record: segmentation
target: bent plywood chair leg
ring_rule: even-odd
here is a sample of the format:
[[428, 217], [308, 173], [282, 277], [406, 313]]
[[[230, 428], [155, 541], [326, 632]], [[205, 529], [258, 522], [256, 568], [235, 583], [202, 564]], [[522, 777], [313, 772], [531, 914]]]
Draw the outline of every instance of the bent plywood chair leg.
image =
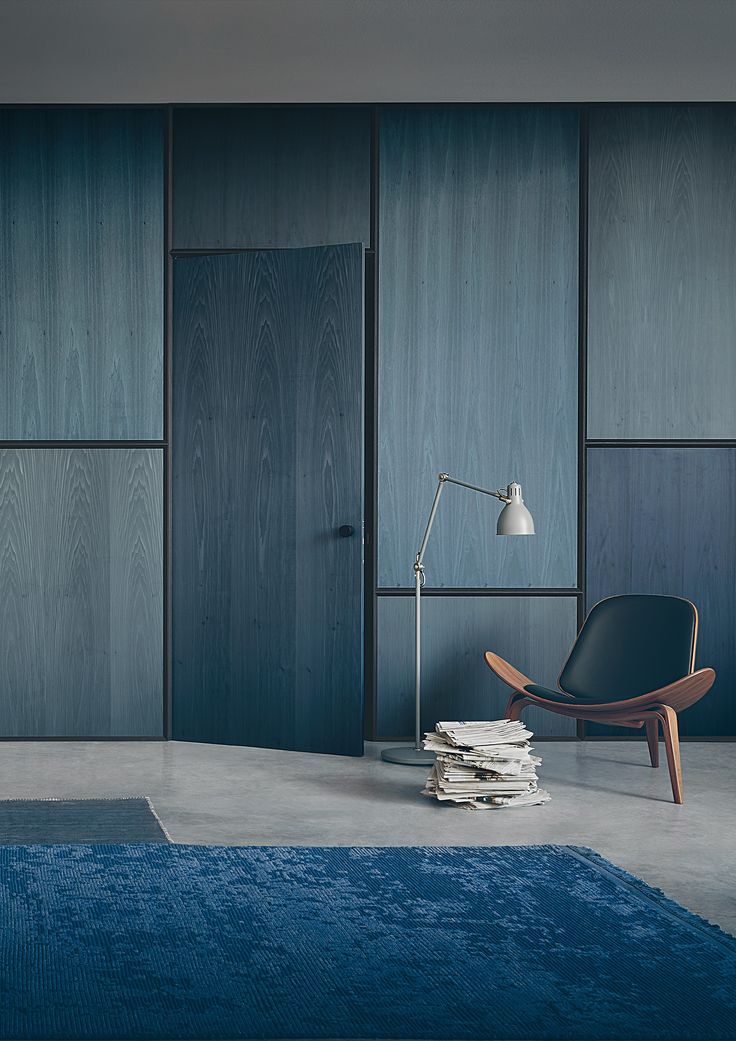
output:
[[664, 740], [674, 800], [678, 804], [683, 804], [683, 790], [677, 714], [669, 705], [658, 705], [657, 710], [662, 726]]
[[532, 702], [515, 692], [510, 698], [507, 704], [505, 712], [505, 718], [514, 721], [520, 720], [523, 709]]
[[658, 732], [659, 726], [658, 718], [646, 719], [646, 734], [651, 764], [655, 768], [659, 766], [659, 736]]

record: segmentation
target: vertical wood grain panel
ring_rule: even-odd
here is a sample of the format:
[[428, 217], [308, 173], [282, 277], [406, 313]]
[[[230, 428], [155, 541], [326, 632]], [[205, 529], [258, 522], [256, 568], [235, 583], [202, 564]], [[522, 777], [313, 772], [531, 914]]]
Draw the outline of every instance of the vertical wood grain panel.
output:
[[[42, 522], [34, 537], [46, 543], [41, 594], [36, 603], [44, 618], [44, 634], [36, 652], [45, 656], [47, 734], [55, 736], [111, 734], [111, 691], [110, 676], [111, 612], [110, 557], [114, 549], [110, 542], [110, 503], [106, 477], [109, 459], [98, 458], [91, 450], [44, 450], [32, 498], [23, 504], [26, 511], [40, 510]], [[25, 456], [37, 450], [25, 450]]]
[[[359, 245], [180, 259], [175, 262], [173, 537], [174, 735], [178, 738], [349, 753], [362, 751], [361, 610], [363, 247]], [[337, 528], [344, 523], [356, 527], [354, 539], [338, 539]]]
[[488, 500], [454, 487], [446, 493], [426, 561], [429, 586], [574, 586], [576, 581], [578, 116], [573, 110], [486, 109], [383, 110], [380, 119], [379, 439], [379, 585], [408, 586], [412, 581], [411, 567], [440, 469], [490, 488], [518, 479], [536, 520], [538, 536], [528, 539], [495, 539], [496, 508]]
[[160, 439], [163, 435], [163, 204], [164, 114], [150, 110], [4, 110], [0, 116], [0, 439]]
[[321, 107], [221, 108], [176, 109], [174, 115], [174, 212], [173, 239], [175, 248], [266, 247], [293, 247], [370, 240], [370, 110]]
[[[482, 656], [486, 650], [496, 651], [537, 682], [554, 686], [576, 634], [576, 599], [569, 597], [462, 596], [425, 597], [422, 602], [423, 632], [423, 729], [430, 730], [439, 719], [500, 719], [511, 691], [490, 672]], [[414, 734], [414, 597], [384, 596], [378, 599], [378, 732], [385, 740]], [[533, 708], [526, 711], [523, 717], [533, 731], [539, 735], [574, 736], [576, 722]]]
[[588, 435], [594, 438], [732, 438], [736, 436], [735, 390], [736, 386], [736, 249], [736, 106], [679, 106], [615, 106], [592, 109], [590, 120]]
[[256, 741], [276, 728], [283, 713], [280, 736], [286, 746], [293, 741], [293, 718], [283, 710], [284, 690], [293, 690], [295, 667], [294, 642], [277, 641], [280, 624], [294, 624], [295, 576], [294, 572], [295, 506], [294, 483], [278, 456], [294, 456], [295, 426], [288, 413], [289, 390], [283, 344], [290, 331], [278, 296], [279, 255], [260, 254], [240, 257], [188, 258], [174, 264], [173, 519], [173, 735], [182, 739], [238, 742], [248, 723]]
[[156, 449], [43, 449], [0, 450], [0, 737], [162, 737], [162, 539], [162, 452]]
[[54, 690], [48, 690], [46, 671], [46, 601], [45, 597], [47, 540], [39, 537], [45, 506], [43, 460], [35, 451], [2, 451], [0, 455], [0, 644], [2, 651], [0, 658], [0, 735], [5, 736], [24, 736], [45, 735], [50, 729], [49, 710], [53, 711]]
[[[311, 251], [312, 267], [300, 281], [302, 295], [294, 322], [297, 343], [296, 410], [296, 581], [297, 585], [295, 733], [302, 746], [317, 751], [324, 748], [362, 753], [363, 706], [362, 701], [362, 532], [363, 374], [364, 368], [363, 249], [359, 246], [341, 250]], [[351, 538], [337, 537], [338, 528], [345, 523], [355, 530]]]
[[[718, 674], [715, 685], [705, 698], [680, 716], [681, 732], [691, 736], [736, 736], [736, 596], [733, 571], [733, 542], [736, 525], [736, 450], [728, 448], [597, 448], [588, 450], [587, 589], [589, 607], [605, 596], [622, 593], [647, 593], [681, 595], [695, 602], [700, 617], [696, 667], [713, 666]], [[590, 733], [621, 733], [619, 728], [599, 728], [590, 724]]]
[[155, 450], [117, 450], [111, 451], [107, 473], [110, 508], [109, 556], [110, 560], [110, 614], [111, 728], [113, 733], [126, 733], [132, 719], [144, 733], [160, 735], [162, 728], [163, 619], [162, 615], [163, 481], [163, 454]]

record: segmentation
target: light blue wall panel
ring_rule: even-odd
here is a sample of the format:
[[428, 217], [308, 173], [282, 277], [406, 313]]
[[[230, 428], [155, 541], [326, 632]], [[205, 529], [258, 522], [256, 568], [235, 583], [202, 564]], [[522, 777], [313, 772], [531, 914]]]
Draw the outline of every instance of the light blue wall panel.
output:
[[[712, 666], [717, 672], [716, 682], [708, 696], [680, 716], [681, 732], [693, 736], [736, 736], [736, 586], [733, 562], [736, 525], [736, 448], [623, 448], [591, 448], [588, 453], [587, 588], [589, 606], [608, 595], [627, 593], [681, 594], [694, 602], [699, 612], [697, 667]], [[590, 733], [601, 732], [590, 724]], [[606, 728], [620, 735], [620, 729]]]
[[574, 586], [576, 582], [577, 400], [578, 117], [574, 111], [547, 108], [389, 109], [380, 114], [379, 351], [379, 586], [410, 586], [413, 562], [440, 469], [489, 488], [518, 479], [537, 522], [538, 536], [528, 539], [495, 539], [496, 504], [459, 488], [447, 489], [426, 560], [428, 585], [456, 587]]
[[[496, 651], [536, 682], [554, 686], [576, 634], [576, 600], [572, 597], [550, 597], [430, 596], [423, 598], [423, 729], [430, 730], [439, 719], [501, 719], [511, 691], [490, 671], [482, 656], [486, 650]], [[386, 739], [414, 735], [414, 601], [412, 596], [381, 596], [378, 600], [378, 737]], [[541, 735], [574, 736], [575, 721], [531, 708], [523, 716], [532, 731]]]
[[161, 737], [163, 728], [163, 461], [161, 449], [101, 449], [33, 448], [0, 450], [0, 737]]
[[680, 106], [613, 106], [593, 109], [590, 117], [588, 435], [594, 438], [736, 438], [736, 144], [736, 106]]
[[2, 439], [160, 439], [163, 435], [164, 116], [160, 110], [18, 110], [0, 111], [0, 433]]

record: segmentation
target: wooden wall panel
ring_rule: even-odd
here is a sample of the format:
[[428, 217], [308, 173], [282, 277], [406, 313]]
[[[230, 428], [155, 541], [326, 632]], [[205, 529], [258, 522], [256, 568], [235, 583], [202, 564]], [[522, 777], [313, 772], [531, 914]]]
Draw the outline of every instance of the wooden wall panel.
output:
[[594, 438], [735, 438], [736, 342], [736, 106], [609, 106], [593, 109], [590, 116], [588, 435]]
[[163, 478], [163, 455], [157, 450], [116, 450], [110, 452], [109, 467], [110, 522], [110, 662], [112, 691], [124, 693], [111, 699], [111, 726], [114, 733], [125, 733], [131, 721], [139, 720], [156, 735], [161, 733], [160, 705], [163, 696], [159, 681], [163, 666], [162, 648], [163, 634], [162, 602]]
[[[500, 719], [511, 691], [489, 670], [482, 656], [486, 650], [496, 651], [537, 682], [554, 686], [576, 634], [576, 599], [571, 597], [551, 597], [427, 596], [422, 601], [423, 631], [423, 726], [426, 731], [441, 719]], [[414, 734], [414, 601], [412, 596], [383, 596], [378, 598], [378, 710], [377, 731], [380, 738], [391, 739]], [[532, 708], [523, 715], [531, 730], [540, 735], [574, 736], [576, 722]]]
[[426, 560], [428, 586], [574, 586], [576, 582], [578, 119], [576, 111], [534, 108], [390, 109], [380, 114], [379, 392], [379, 586], [411, 586], [413, 562], [440, 469], [491, 489], [518, 479], [537, 524], [536, 538], [495, 539], [496, 506], [489, 500], [455, 487], [446, 492]]
[[[362, 753], [362, 481], [363, 245], [353, 245], [300, 250], [277, 250], [176, 260], [174, 285], [173, 590], [173, 729], [175, 738], [356, 754]], [[337, 529], [345, 523], [355, 528], [354, 538], [338, 538]]]
[[260, 247], [308, 246], [370, 240], [370, 156], [371, 120], [368, 108], [325, 107], [209, 108], [176, 109], [174, 115], [174, 215], [173, 236], [175, 248]]
[[163, 618], [162, 614], [163, 480], [162, 452], [157, 449], [36, 449], [0, 449], [0, 737], [161, 737], [163, 696]]
[[0, 375], [0, 439], [160, 439], [163, 435], [163, 242], [164, 116], [156, 110], [16, 110], [0, 111]]
[[[588, 452], [587, 590], [589, 607], [605, 596], [630, 592], [680, 595], [694, 601], [699, 613], [697, 667], [712, 666], [717, 670], [717, 681], [708, 696], [680, 716], [681, 732], [691, 736], [736, 736], [736, 595], [733, 570], [733, 543], [736, 526], [736, 448], [621, 448], [590, 448]], [[620, 728], [601, 729], [590, 724], [589, 733], [621, 733]]]

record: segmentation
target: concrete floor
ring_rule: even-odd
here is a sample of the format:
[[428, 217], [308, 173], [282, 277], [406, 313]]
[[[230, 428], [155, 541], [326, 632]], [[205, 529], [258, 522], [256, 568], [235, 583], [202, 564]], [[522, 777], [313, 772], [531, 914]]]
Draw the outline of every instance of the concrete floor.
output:
[[174, 843], [298, 845], [491, 845], [555, 843], [585, 844], [718, 925], [736, 934], [736, 781], [733, 744], [687, 743], [682, 748], [686, 805], [673, 804], [666, 766], [651, 770], [644, 742], [540, 742], [536, 749], [545, 758], [539, 774], [553, 801], [541, 807], [473, 813], [419, 797], [425, 773], [421, 768], [390, 765], [380, 761], [380, 745], [368, 744], [362, 759], [174, 742], [6, 742], [0, 748], [0, 798], [149, 795]]

